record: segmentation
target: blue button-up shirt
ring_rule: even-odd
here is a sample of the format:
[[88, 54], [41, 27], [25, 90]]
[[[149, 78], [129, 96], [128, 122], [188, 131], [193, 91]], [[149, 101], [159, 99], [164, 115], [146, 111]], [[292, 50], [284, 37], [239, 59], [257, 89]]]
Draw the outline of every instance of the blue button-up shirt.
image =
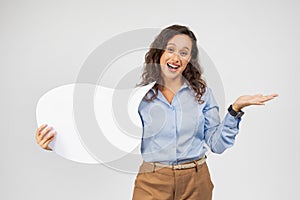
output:
[[214, 153], [221, 153], [226, 149], [233, 145], [235, 137], [238, 133], [240, 119], [236, 119], [228, 113], [221, 123], [219, 113], [219, 108], [210, 88], [206, 88], [206, 92], [202, 97], [205, 103], [199, 104], [196, 101], [194, 92], [185, 82], [175, 95], [170, 104], [159, 90], [157, 98], [150, 102], [143, 99], [139, 106], [139, 112], [143, 125], [143, 132], [141, 148], [141, 152], [143, 159], [147, 162], [159, 162], [165, 164], [177, 164], [192, 161], [204, 156], [207, 151], [207, 145]]

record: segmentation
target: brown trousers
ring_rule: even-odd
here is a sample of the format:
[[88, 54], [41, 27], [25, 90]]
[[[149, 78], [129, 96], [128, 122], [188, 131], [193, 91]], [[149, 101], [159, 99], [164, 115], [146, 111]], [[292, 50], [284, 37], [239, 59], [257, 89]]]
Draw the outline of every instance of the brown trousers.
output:
[[206, 162], [194, 168], [186, 169], [175, 170], [170, 168], [155, 168], [151, 163], [143, 162], [138, 173], [135, 181], [135, 185], [133, 195], [133, 200], [212, 200], [212, 193], [214, 186], [211, 180], [208, 168]]

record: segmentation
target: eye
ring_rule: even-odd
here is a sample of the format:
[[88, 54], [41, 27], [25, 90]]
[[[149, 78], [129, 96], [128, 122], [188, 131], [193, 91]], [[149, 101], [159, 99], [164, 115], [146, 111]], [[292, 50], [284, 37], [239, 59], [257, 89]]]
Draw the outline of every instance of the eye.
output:
[[188, 52], [184, 51], [181, 51], [180, 54], [183, 58], [184, 57], [188, 55]]
[[176, 50], [172, 47], [167, 47], [167, 50], [166, 48], [167, 52], [172, 53]]

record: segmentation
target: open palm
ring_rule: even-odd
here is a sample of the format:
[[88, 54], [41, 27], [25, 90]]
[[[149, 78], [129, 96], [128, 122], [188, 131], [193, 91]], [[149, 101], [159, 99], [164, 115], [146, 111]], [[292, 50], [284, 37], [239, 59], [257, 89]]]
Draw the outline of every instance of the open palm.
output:
[[247, 106], [254, 105], [265, 105], [265, 101], [266, 102], [273, 99], [279, 95], [277, 94], [265, 95], [259, 94], [255, 94], [257, 95], [245, 95], [238, 97], [236, 101], [234, 102], [233, 107], [234, 110], [238, 111]]

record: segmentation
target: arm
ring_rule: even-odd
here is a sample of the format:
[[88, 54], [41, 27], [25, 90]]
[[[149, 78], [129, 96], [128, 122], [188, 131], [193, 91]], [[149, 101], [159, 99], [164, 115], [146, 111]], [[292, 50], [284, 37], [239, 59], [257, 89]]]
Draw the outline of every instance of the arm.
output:
[[[236, 118], [227, 112], [227, 113], [223, 121], [221, 123], [219, 116], [219, 108], [216, 102], [210, 89], [207, 89], [207, 95], [206, 104], [203, 110], [205, 121], [204, 128], [205, 140], [208, 146], [211, 148], [212, 152], [219, 153], [219, 154], [223, 152], [234, 144], [235, 138], [238, 133], [239, 129], [239, 124], [242, 118]], [[265, 96], [260, 94], [258, 95], [248, 95], [240, 96], [232, 105], [233, 110], [237, 112], [241, 111], [241, 109], [247, 106], [254, 105], [264, 105], [265, 102], [273, 99], [279, 95], [275, 94]]]

